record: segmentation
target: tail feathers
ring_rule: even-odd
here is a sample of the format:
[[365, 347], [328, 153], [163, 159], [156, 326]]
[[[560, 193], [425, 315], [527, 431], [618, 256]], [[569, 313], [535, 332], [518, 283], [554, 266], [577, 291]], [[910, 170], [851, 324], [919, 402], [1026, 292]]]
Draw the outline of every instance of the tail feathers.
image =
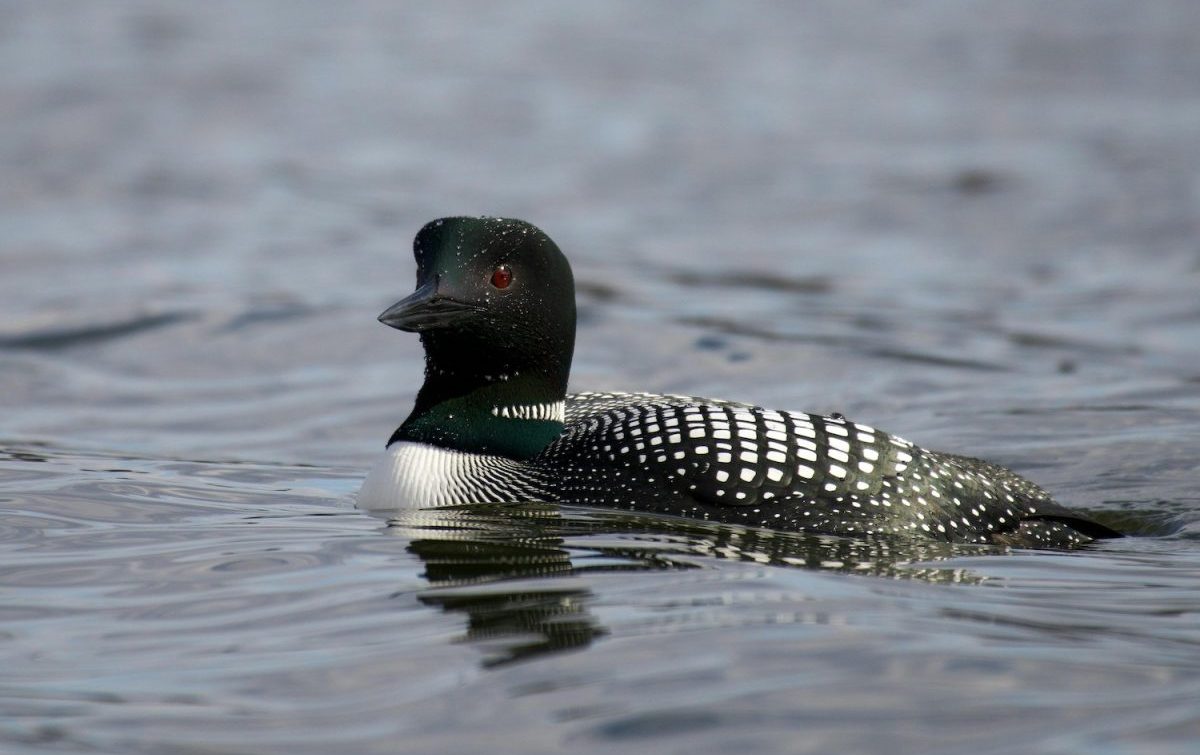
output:
[[1093, 542], [1098, 539], [1106, 539], [1124, 537], [1120, 532], [1081, 516], [1052, 514], [1040, 514], [1022, 518], [1013, 530], [995, 533], [991, 537], [993, 543], [1023, 548], [1046, 549], [1056, 549], [1069, 548]]
[[1029, 522], [1040, 521], [1056, 523], [1066, 526], [1091, 539], [1109, 539], [1126, 537], [1122, 533], [1097, 522], [1079, 515], [1063, 515], [1047, 514], [1045, 515], [1031, 515], [1022, 519], [1023, 522]]

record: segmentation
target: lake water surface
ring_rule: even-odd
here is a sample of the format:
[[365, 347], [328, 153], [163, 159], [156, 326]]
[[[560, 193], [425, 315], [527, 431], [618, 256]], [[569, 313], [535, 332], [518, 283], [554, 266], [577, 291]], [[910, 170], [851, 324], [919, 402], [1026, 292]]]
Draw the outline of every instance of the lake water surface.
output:
[[[390, 2], [53, 4], [31, 0], [0, 5], [0, 751], [11, 753], [657, 752], [1180, 753], [1200, 748], [1200, 4], [810, 2], [802, 5], [445, 3], [418, 12]], [[412, 235], [429, 218], [455, 213], [516, 215], [542, 226], [571, 258], [579, 285], [580, 326], [572, 387], [689, 393], [848, 416], [936, 448], [997, 460], [1134, 537], [1062, 553], [816, 537], [534, 504], [388, 517], [356, 509], [353, 493], [412, 400], [423, 370], [418, 342], [373, 320], [413, 286]]]

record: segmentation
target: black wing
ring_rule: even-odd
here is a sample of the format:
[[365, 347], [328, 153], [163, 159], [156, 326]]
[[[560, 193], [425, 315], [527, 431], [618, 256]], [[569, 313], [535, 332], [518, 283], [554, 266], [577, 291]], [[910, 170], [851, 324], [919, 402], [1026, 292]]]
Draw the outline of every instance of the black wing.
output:
[[567, 430], [542, 455], [565, 472], [562, 499], [567, 502], [650, 510], [781, 529], [838, 534], [893, 533], [911, 532], [953, 542], [1001, 542], [1036, 545], [1065, 545], [1115, 533], [1054, 503], [1042, 489], [1006, 469], [970, 458], [925, 451], [905, 440], [843, 418], [771, 410], [745, 404], [681, 396], [616, 393], [569, 395], [566, 408]]

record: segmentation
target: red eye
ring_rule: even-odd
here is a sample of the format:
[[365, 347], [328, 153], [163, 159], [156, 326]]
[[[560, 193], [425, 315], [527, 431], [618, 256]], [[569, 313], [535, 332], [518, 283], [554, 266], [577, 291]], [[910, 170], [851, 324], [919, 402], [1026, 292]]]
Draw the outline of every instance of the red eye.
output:
[[506, 265], [500, 265], [494, 271], [491, 277], [491, 284], [498, 289], [507, 289], [512, 282], [513, 276], [511, 269]]

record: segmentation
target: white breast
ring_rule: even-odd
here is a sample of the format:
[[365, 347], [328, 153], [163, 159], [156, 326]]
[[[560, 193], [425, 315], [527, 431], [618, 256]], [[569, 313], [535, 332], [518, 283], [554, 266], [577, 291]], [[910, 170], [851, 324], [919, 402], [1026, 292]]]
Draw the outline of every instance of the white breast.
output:
[[364, 481], [358, 496], [358, 506], [368, 510], [412, 509], [433, 508], [474, 503], [506, 502], [544, 499], [536, 483], [522, 463], [505, 457], [456, 451], [422, 443], [399, 441], [392, 444], [377, 461]]

